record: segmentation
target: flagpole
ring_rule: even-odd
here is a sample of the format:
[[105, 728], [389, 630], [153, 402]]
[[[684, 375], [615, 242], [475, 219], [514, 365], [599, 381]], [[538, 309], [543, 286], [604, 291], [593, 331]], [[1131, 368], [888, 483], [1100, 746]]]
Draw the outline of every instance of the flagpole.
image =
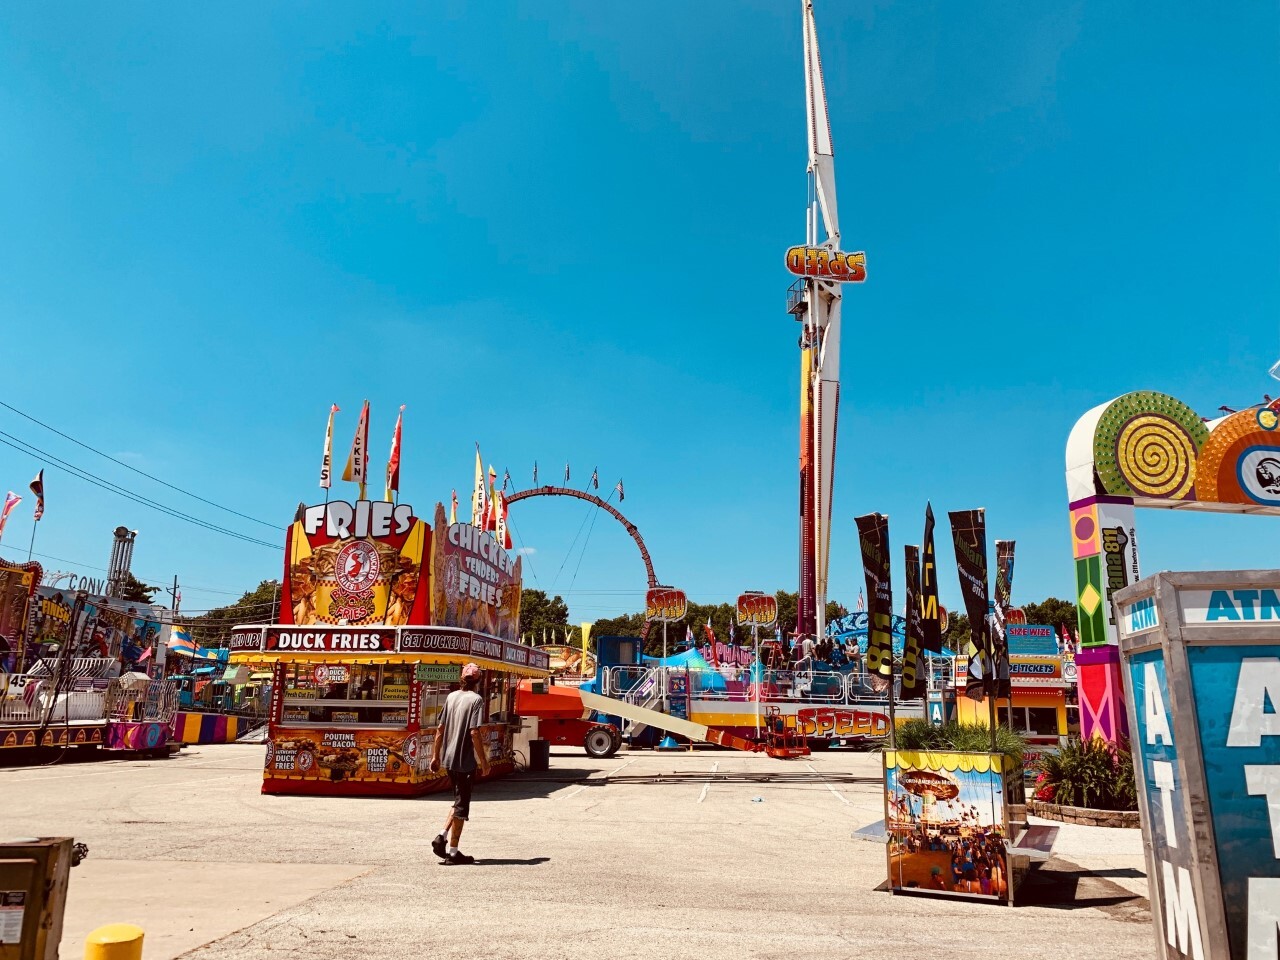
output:
[[27, 561], [30, 562], [32, 558], [35, 533], [38, 526], [38, 520], [34, 520], [32, 530], [29, 546]]
[[753, 640], [755, 652], [756, 667], [755, 688], [756, 700], [755, 719], [757, 744], [760, 740], [761, 720], [760, 710], [761, 698], [761, 686], [764, 675], [763, 666], [760, 660], [758, 625], [753, 624]]

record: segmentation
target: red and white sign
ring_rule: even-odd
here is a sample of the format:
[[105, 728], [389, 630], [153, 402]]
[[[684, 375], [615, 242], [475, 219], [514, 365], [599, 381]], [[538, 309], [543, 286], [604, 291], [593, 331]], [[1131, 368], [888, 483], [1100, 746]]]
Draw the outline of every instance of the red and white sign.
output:
[[379, 578], [381, 563], [377, 552], [371, 543], [363, 540], [353, 540], [344, 545], [338, 552], [335, 564], [335, 577], [340, 587], [354, 594], [363, 594], [370, 591]]
[[346, 683], [349, 679], [349, 672], [346, 666], [340, 665], [319, 664], [314, 668], [313, 675], [316, 684]]
[[351, 654], [391, 652], [395, 650], [396, 631], [392, 628], [352, 628], [332, 627], [311, 627], [268, 628], [263, 649], [270, 652], [306, 652]]

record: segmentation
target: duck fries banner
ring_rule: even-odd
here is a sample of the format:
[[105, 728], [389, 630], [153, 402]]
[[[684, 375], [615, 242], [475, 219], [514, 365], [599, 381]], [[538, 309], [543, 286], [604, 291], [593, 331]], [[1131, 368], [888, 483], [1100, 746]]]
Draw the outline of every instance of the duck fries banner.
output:
[[449, 523], [443, 505], [437, 503], [433, 544], [433, 624], [465, 628], [513, 642], [518, 641], [521, 592], [522, 558], [512, 558], [491, 533], [467, 523]]
[[285, 576], [278, 622], [297, 625], [397, 625], [430, 623], [430, 591], [424, 579], [424, 559], [430, 556], [431, 532], [407, 504], [361, 500], [353, 504], [335, 501], [302, 509], [287, 534]]

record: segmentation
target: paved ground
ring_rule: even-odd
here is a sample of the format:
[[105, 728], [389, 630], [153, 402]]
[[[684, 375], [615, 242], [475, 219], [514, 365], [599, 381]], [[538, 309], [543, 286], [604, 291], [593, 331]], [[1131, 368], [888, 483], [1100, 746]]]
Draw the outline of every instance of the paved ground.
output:
[[919, 897], [895, 897], [877, 889], [884, 879], [884, 846], [853, 838], [852, 831], [882, 817], [877, 757], [836, 751], [789, 763], [729, 752], [621, 754], [609, 761], [591, 761], [578, 750], [553, 753], [551, 772], [480, 787], [462, 848], [482, 861], [474, 867], [441, 867], [426, 844], [446, 814], [441, 795], [412, 801], [265, 797], [259, 793], [262, 746], [195, 747], [170, 760], [0, 769], [6, 835], [71, 835], [90, 846], [90, 859], [72, 873], [62, 957], [80, 958], [85, 933], [104, 922], [133, 921], [147, 929], [146, 960], [254, 960], [266, 957], [336, 958], [431, 957], [560, 958], [878, 958], [895, 955], [1042, 958], [1147, 958], [1155, 955], [1138, 832], [1082, 827], [1064, 829], [1053, 859], [1025, 889], [1029, 905], [1010, 908]]

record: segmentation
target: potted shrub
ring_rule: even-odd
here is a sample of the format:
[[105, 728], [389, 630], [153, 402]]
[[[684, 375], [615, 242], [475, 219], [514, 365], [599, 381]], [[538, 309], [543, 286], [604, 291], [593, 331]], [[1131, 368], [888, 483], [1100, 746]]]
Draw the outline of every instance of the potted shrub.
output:
[[1136, 784], [1132, 757], [1127, 744], [1114, 744], [1096, 737], [1085, 741], [1070, 740], [1055, 753], [1046, 753], [1037, 762], [1036, 786], [1030, 813], [1068, 822], [1113, 826], [1138, 826]]

